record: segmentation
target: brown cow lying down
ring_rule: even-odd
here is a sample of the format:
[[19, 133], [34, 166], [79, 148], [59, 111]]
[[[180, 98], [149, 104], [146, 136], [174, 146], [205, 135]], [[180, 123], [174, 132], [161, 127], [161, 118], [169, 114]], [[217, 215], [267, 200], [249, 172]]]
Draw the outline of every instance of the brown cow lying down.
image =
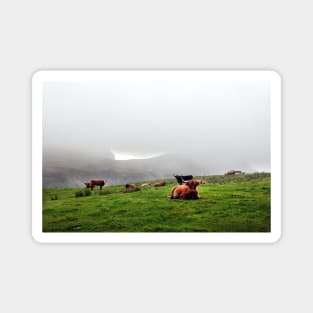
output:
[[90, 182], [86, 182], [84, 183], [86, 187], [86, 188], [90, 188], [92, 191], [95, 186], [99, 186], [101, 190], [102, 188], [106, 183], [106, 180], [91, 180]]
[[137, 188], [138, 187], [134, 184], [126, 184], [125, 186], [126, 190], [129, 190], [127, 191], [132, 190], [136, 190]]
[[155, 183], [154, 186], [155, 187], [159, 187], [166, 186], [167, 183], [165, 182], [157, 182], [159, 183]]
[[196, 180], [190, 180], [186, 182], [185, 181], [185, 185], [179, 185], [173, 188], [172, 191], [170, 198], [171, 199], [176, 199], [191, 200], [195, 200], [200, 198], [197, 189], [197, 187], [200, 183]]

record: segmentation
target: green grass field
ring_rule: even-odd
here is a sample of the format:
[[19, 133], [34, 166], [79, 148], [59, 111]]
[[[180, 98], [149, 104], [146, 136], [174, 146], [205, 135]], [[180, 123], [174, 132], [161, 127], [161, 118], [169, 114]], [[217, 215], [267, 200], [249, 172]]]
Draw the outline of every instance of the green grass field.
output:
[[85, 190], [83, 188], [43, 189], [43, 232], [50, 232], [270, 232], [270, 174], [262, 173], [256, 173], [230, 177], [218, 176], [212, 176], [204, 177], [208, 184], [198, 186], [201, 199], [197, 200], [168, 200], [172, 187], [178, 184], [172, 179], [167, 179], [168, 187], [140, 187], [140, 191], [132, 192], [125, 192], [125, 186], [109, 186], [104, 188], [102, 194], [98, 189], [93, 191], [90, 196], [76, 197], [75, 193]]

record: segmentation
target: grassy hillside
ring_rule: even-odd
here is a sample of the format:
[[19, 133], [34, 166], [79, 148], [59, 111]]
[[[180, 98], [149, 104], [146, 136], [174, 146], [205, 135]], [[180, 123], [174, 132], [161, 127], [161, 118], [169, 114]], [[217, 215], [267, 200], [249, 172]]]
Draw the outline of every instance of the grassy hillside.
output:
[[102, 192], [95, 190], [88, 196], [76, 197], [74, 193], [84, 192], [83, 188], [49, 189], [43, 189], [43, 232], [50, 232], [270, 232], [270, 175], [263, 173], [258, 174], [249, 174], [231, 177], [217, 176], [203, 177], [208, 183], [198, 187], [201, 199], [197, 200], [168, 200], [171, 190], [177, 183], [173, 180], [167, 180], [168, 186], [159, 188], [151, 187], [140, 187], [140, 191], [132, 192], [125, 192], [124, 186], [109, 186], [104, 188]]

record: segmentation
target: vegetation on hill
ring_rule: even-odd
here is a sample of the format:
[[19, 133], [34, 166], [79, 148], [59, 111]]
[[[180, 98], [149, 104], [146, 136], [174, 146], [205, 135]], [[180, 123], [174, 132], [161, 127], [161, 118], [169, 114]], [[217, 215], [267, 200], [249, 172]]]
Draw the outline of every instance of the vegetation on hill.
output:
[[43, 232], [50, 232], [270, 232], [270, 173], [257, 173], [234, 176], [212, 176], [202, 177], [207, 183], [198, 187], [201, 199], [185, 201], [168, 199], [172, 188], [178, 183], [173, 179], [167, 179], [168, 186], [162, 187], [142, 187], [135, 192], [126, 192], [124, 186], [106, 186], [101, 192], [98, 188], [89, 194], [84, 188], [69, 188], [43, 189]]

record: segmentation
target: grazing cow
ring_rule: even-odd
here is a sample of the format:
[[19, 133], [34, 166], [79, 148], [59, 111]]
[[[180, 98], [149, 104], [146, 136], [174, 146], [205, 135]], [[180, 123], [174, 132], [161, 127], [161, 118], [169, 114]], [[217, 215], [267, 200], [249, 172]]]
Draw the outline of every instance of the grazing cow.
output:
[[200, 181], [199, 179], [199, 184], [206, 184], [206, 182], [205, 181], [201, 179]]
[[199, 182], [196, 180], [190, 180], [186, 182], [185, 181], [185, 185], [180, 185], [173, 188], [171, 194], [170, 199], [176, 199], [191, 200], [195, 200], [200, 198], [197, 189], [198, 184], [199, 186]]
[[178, 184], [181, 185], [182, 185], [183, 182], [189, 180], [193, 179], [193, 176], [191, 175], [185, 175], [187, 176], [179, 175], [174, 175], [174, 176], [176, 179]]
[[144, 183], [140, 186], [145, 187], [151, 186], [151, 183]]
[[138, 187], [134, 184], [129, 184], [129, 183], [125, 185], [126, 190], [129, 191], [136, 190], [137, 188]]
[[106, 180], [90, 180], [90, 182], [86, 182], [84, 183], [86, 187], [86, 188], [90, 188], [92, 191], [95, 186], [99, 186], [100, 190], [101, 190], [104, 185], [106, 184]]
[[157, 182], [159, 183], [155, 183], [154, 186], [155, 187], [160, 187], [165, 186], [168, 184], [165, 182]]

